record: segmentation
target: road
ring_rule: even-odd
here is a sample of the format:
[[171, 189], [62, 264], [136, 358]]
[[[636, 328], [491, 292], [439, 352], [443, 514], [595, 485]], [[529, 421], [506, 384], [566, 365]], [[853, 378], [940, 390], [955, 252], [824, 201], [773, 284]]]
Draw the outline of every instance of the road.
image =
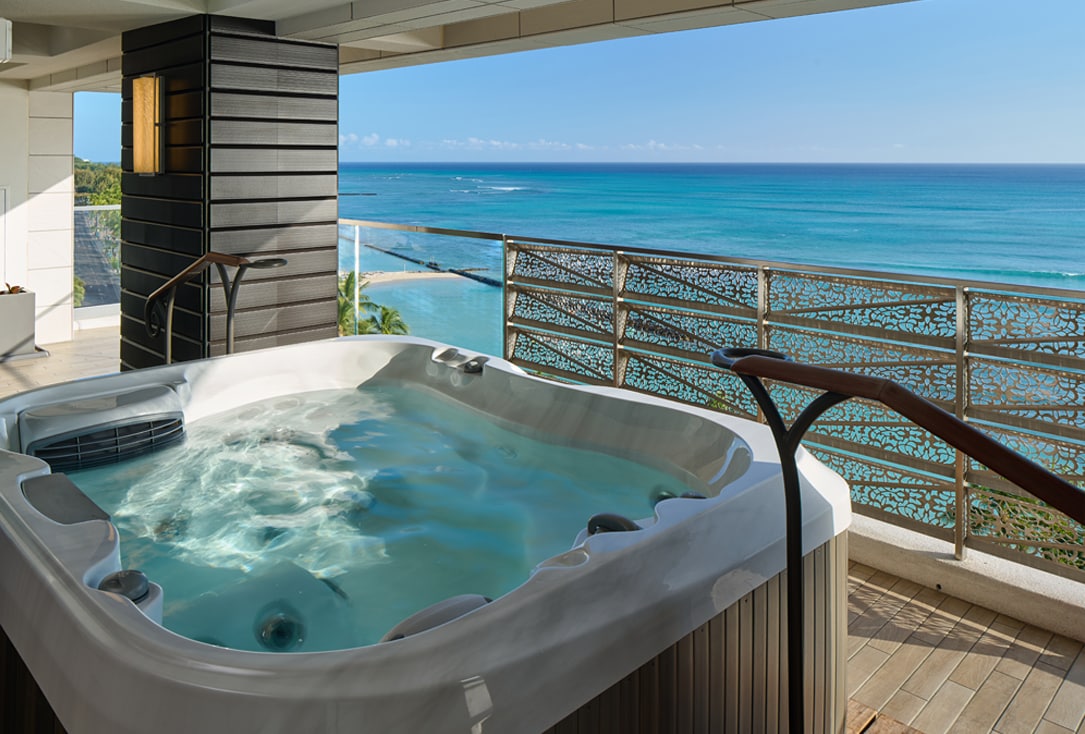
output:
[[75, 261], [75, 273], [85, 282], [85, 295], [82, 306], [91, 306], [115, 303], [119, 303], [120, 297], [119, 274], [115, 273], [111, 267], [104, 249], [104, 243], [94, 236], [91, 225], [94, 219], [95, 212], [77, 212], [75, 219], [74, 257]]

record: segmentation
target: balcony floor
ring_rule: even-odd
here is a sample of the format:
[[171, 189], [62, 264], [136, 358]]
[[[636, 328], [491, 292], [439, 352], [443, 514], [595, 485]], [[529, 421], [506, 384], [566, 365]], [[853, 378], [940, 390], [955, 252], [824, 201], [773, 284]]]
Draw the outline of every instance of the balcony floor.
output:
[[928, 734], [943, 732], [978, 732], [1060, 734], [1085, 731], [1085, 652], [1081, 643], [860, 564], [852, 563], [849, 569], [849, 610], [848, 693], [853, 702], [870, 707], [884, 715]]
[[[909, 726], [927, 734], [943, 732], [977, 732], [1057, 734], [1085, 733], [1085, 652], [1081, 643], [854, 562], [849, 569], [849, 606], [848, 694], [852, 701], [849, 731], [873, 733], [905, 732]], [[73, 342], [48, 345], [49, 357], [0, 363], [0, 397], [49, 384], [118, 370], [119, 340], [116, 327], [76, 332]], [[868, 724], [876, 711], [879, 717]]]
[[119, 330], [116, 326], [76, 331], [73, 341], [46, 345], [42, 347], [49, 352], [49, 356], [17, 359], [0, 362], [0, 398], [38, 387], [90, 376], [119, 371]]

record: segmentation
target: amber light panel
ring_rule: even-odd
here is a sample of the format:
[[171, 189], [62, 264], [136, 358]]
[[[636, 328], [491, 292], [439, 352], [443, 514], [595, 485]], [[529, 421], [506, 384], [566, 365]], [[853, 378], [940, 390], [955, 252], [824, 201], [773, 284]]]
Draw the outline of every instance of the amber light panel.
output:
[[148, 76], [133, 78], [133, 170], [137, 173], [161, 173], [161, 103], [161, 77]]

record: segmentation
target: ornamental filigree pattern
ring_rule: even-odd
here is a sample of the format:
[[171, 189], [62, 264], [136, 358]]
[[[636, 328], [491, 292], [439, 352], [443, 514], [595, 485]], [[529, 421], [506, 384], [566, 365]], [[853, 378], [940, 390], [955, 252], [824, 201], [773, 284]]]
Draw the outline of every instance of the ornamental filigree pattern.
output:
[[[837, 445], [848, 444], [848, 450], [861, 455], [901, 464], [926, 463], [923, 470], [951, 478], [954, 474], [956, 452], [943, 441], [879, 403], [853, 399], [836, 406], [825, 412], [812, 426], [807, 435], [814, 441], [824, 438], [833, 440]], [[774, 382], [770, 391], [784, 419], [790, 424], [798, 415], [820, 392]]]
[[[1085, 484], [1085, 442], [1061, 439], [1053, 436], [1042, 436], [1027, 432], [1016, 431], [1011, 428], [982, 425], [976, 426], [1007, 447], [1021, 454], [1051, 471], [1060, 475], [1069, 482], [1080, 485]], [[985, 467], [973, 460], [970, 465], [974, 471], [983, 471]]]
[[788, 327], [774, 327], [769, 330], [768, 341], [770, 348], [787, 354], [797, 361], [891, 380], [928, 399], [953, 403], [956, 398], [956, 368], [952, 354], [923, 347], [909, 347], [893, 343], [806, 331]]
[[756, 315], [758, 293], [757, 270], [749, 267], [743, 268], [714, 263], [704, 263], [638, 256], [628, 256], [629, 264], [622, 293], [623, 297], [632, 298], [643, 296], [672, 299], [687, 307], [692, 304], [707, 304], [750, 311], [751, 315]]
[[524, 364], [534, 369], [550, 367], [564, 372], [583, 376], [588, 381], [613, 381], [613, 348], [549, 334], [518, 332], [516, 336], [511, 360]]
[[952, 485], [903, 468], [855, 458], [816, 446], [806, 445], [814, 455], [845, 478], [851, 486], [852, 503], [903, 517], [929, 525], [944, 528], [952, 528], [955, 521], [955, 492]]
[[[797, 361], [891, 380], [955, 413], [958, 398], [968, 421], [997, 440], [1082, 487], [1085, 482], [1085, 299], [1074, 294], [1012, 295], [971, 287], [960, 294], [951, 286], [851, 277], [812, 267], [809, 273], [767, 264], [762, 271], [746, 263], [628, 253], [600, 246], [568, 247], [516, 241], [508, 249], [509, 279], [535, 279], [543, 285], [508, 283], [512, 361], [566, 380], [612, 384], [748, 417], [757, 416], [756, 403], [737, 375], [707, 365], [708, 354], [720, 346], [765, 347], [790, 354]], [[810, 429], [805, 444], [851, 483], [854, 503], [876, 515], [888, 513], [941, 530], [955, 525], [955, 450], [882, 405], [853, 399], [828, 411]], [[973, 461], [965, 477], [973, 486], [968, 521], [978, 544], [998, 543], [1038, 557], [1085, 568], [1082, 529], [1055, 511], [1034, 503], [1026, 487], [1018, 489]], [[770, 382], [769, 389], [789, 424], [819, 392]], [[758, 278], [767, 278], [767, 312], [758, 320]], [[548, 330], [584, 335], [583, 339], [544, 333]], [[621, 347], [615, 365], [614, 331]], [[957, 323], [967, 326], [958, 345]], [[622, 293], [613, 294], [615, 276]]]
[[511, 317], [524, 319], [603, 335], [610, 340], [614, 327], [614, 315], [610, 301], [557, 291], [552, 291], [515, 287], [516, 295], [515, 303]]
[[652, 307], [628, 306], [629, 314], [622, 339], [666, 348], [683, 350], [706, 358], [714, 351], [723, 346], [756, 344], [757, 336], [756, 324], [752, 322]]
[[949, 338], [956, 337], [955, 313], [956, 295], [953, 288], [891, 283], [864, 279], [775, 271], [771, 271], [769, 291], [769, 312], [825, 322], [824, 328], [848, 326], [882, 329], [888, 332], [917, 334]]
[[652, 355], [630, 353], [625, 367], [623, 387], [649, 393], [703, 407], [708, 407], [744, 417], [756, 416], [756, 404], [737, 376], [731, 373], [709, 365], [699, 365]]
[[976, 487], [971, 493], [969, 508], [969, 533], [1005, 544], [1016, 550], [1057, 562], [1085, 569], [1085, 527], [1036, 500], [1011, 496], [1006, 493]]
[[975, 358], [970, 361], [970, 384], [971, 406], [996, 411], [1002, 415], [1022, 417], [1064, 426], [1073, 426], [1085, 431], [1085, 375], [1076, 372]]
[[610, 253], [530, 245], [518, 242], [509, 245], [516, 255], [509, 258], [511, 265], [510, 280], [528, 278], [556, 283], [613, 289], [613, 257]]
[[969, 295], [969, 324], [971, 340], [978, 347], [989, 345], [1022, 352], [1037, 352], [1085, 359], [1085, 302], [1064, 298], [1023, 297], [973, 291]]

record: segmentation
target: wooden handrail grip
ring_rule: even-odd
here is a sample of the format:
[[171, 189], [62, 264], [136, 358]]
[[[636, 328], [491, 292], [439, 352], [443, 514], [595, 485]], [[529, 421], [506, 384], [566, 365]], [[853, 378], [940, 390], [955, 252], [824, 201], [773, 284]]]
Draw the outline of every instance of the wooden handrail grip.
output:
[[214, 252], [207, 252], [149, 295], [146, 301], [148, 308], [160, 297], [172, 288], [182, 284], [209, 265], [219, 263], [224, 265], [237, 267], [251, 263], [248, 259], [243, 257]]
[[939, 407], [890, 380], [761, 356], [746, 356], [735, 361], [732, 367], [734, 372], [800, 385], [879, 402], [920, 426], [1078, 522], [1085, 524], [1085, 491], [1003, 445]]
[[144, 322], [149, 330], [154, 308], [159, 298], [185, 282], [206, 268], [210, 264], [238, 267], [252, 264], [249, 260], [244, 257], [211, 251], [203, 255], [181, 271], [153, 292], [146, 298], [144, 310]]

